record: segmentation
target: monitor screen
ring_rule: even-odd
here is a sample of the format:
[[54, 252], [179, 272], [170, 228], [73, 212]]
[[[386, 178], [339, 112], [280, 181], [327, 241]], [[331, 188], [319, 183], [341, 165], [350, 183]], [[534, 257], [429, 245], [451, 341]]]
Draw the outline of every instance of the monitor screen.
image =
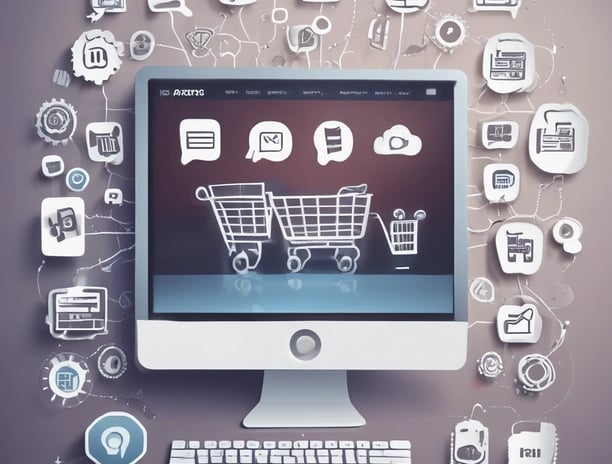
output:
[[454, 147], [454, 81], [333, 79], [295, 79], [185, 78], [173, 77], [148, 80], [148, 224], [149, 258], [148, 280], [151, 317], [245, 318], [382, 318], [453, 318], [455, 152]]
[[141, 69], [136, 79], [136, 345], [139, 364], [150, 369], [240, 369], [291, 370], [401, 369], [458, 369], [465, 361], [467, 343], [466, 116], [466, 77], [460, 72], [447, 70], [421, 71], [170, 68]]

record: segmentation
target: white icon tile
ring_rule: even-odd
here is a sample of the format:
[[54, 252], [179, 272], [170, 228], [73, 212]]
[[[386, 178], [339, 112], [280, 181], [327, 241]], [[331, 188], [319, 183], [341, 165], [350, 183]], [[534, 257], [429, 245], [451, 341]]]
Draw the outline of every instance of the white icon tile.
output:
[[84, 228], [85, 210], [84, 201], [77, 197], [48, 197], [41, 202], [41, 250], [43, 255], [48, 256], [68, 257], [83, 256], [85, 249], [85, 233]]
[[246, 157], [255, 163], [261, 160], [265, 160], [275, 162], [281, 162], [287, 159], [291, 155], [293, 148], [293, 140], [292, 133], [286, 125], [277, 121], [262, 121], [253, 126], [249, 134], [249, 150]]
[[384, 132], [382, 136], [377, 137], [374, 142], [373, 147], [374, 152], [379, 155], [399, 155], [414, 156], [421, 152], [422, 146], [422, 141], [420, 137], [414, 134], [404, 125], [397, 124]]
[[533, 45], [521, 35], [516, 33], [503, 33], [491, 37], [487, 43], [483, 55], [482, 72], [489, 88], [493, 91], [500, 94], [506, 94], [522, 92], [531, 92], [537, 86], [537, 76], [535, 64], [535, 50]]
[[511, 202], [517, 199], [520, 191], [520, 171], [516, 165], [507, 163], [495, 163], [485, 166], [483, 173], [483, 179], [485, 198], [492, 203], [502, 203]]
[[518, 274], [531, 275], [537, 272], [541, 266], [543, 254], [543, 233], [539, 227], [531, 223], [513, 222], [514, 223], [505, 224], [500, 227], [497, 232], [495, 241], [499, 260], [503, 272], [509, 274]]
[[317, 152], [317, 160], [320, 165], [325, 166], [332, 161], [337, 162], [344, 162], [351, 156], [353, 149], [353, 134], [350, 128], [344, 123], [339, 121], [331, 120], [320, 124], [315, 131], [313, 137], [315, 148]]
[[586, 163], [588, 154], [589, 125], [587, 120], [573, 104], [544, 104], [538, 108], [532, 122], [529, 137], [529, 150], [530, 158], [537, 167], [546, 172], [554, 174], [573, 174], [582, 170]]
[[503, 305], [499, 308], [497, 316], [497, 330], [499, 338], [502, 342], [509, 343], [537, 343], [540, 338], [542, 330], [542, 319], [536, 306], [532, 304], [525, 304], [521, 306], [515, 305]]
[[221, 127], [218, 121], [211, 119], [183, 119], [180, 124], [181, 163], [185, 165], [195, 160], [208, 161], [215, 161], [220, 157], [221, 151]]

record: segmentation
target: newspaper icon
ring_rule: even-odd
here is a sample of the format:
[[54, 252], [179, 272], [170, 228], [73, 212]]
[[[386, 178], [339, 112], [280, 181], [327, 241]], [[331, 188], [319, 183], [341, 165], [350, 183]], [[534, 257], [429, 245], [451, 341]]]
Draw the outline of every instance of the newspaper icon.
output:
[[55, 289], [50, 292], [48, 298], [48, 309], [47, 322], [51, 335], [55, 338], [67, 340], [79, 340], [92, 339], [98, 335], [107, 334], [107, 289], [103, 287], [93, 287], [78, 286], [67, 288]]

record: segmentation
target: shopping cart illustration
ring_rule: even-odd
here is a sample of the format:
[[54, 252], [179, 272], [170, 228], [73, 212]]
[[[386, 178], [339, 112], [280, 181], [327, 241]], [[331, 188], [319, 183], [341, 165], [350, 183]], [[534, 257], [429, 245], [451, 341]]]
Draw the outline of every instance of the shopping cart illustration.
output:
[[336, 195], [296, 195], [282, 196], [268, 193], [269, 200], [282, 232], [284, 238], [289, 244], [287, 251], [287, 269], [292, 272], [300, 272], [312, 256], [312, 250], [319, 249], [333, 250], [339, 272], [352, 272], [356, 270], [360, 252], [359, 248], [355, 245], [355, 241], [364, 237], [368, 221], [372, 194], [366, 193], [367, 185], [363, 184], [358, 186], [343, 186]]
[[413, 255], [418, 254], [418, 225], [419, 221], [424, 220], [427, 213], [423, 210], [417, 210], [414, 214], [412, 219], [406, 219], [406, 214], [404, 210], [397, 208], [393, 214], [395, 220], [391, 221], [388, 231], [381, 217], [378, 213], [372, 213], [372, 216], [379, 221], [389, 247], [390, 251], [393, 255]]
[[240, 275], [256, 268], [260, 262], [262, 250], [262, 243], [270, 240], [272, 211], [267, 202], [264, 183], [237, 183], [233, 184], [220, 184], [196, 187], [195, 195], [198, 200], [210, 202], [230, 256], [233, 269]]

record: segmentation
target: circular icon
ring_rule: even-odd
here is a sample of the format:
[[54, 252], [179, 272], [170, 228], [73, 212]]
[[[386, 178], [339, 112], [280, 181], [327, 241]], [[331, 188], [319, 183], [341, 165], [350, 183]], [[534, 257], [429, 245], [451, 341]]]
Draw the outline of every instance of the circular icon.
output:
[[321, 15], [316, 17], [315, 17], [311, 25], [312, 30], [319, 35], [324, 35], [330, 32], [332, 28], [332, 24], [330, 19], [325, 16]]
[[85, 169], [77, 167], [72, 169], [67, 173], [66, 178], [66, 184], [68, 188], [72, 191], [76, 192], [80, 192], [84, 190], [87, 186], [90, 179], [89, 175]]
[[462, 20], [453, 16], [442, 17], [436, 24], [435, 29], [435, 38], [439, 45], [444, 49], [449, 50], [458, 46], [462, 45], [466, 37], [466, 27]]
[[151, 32], [144, 30], [140, 30], [133, 33], [130, 40], [130, 54], [131, 58], [137, 61], [143, 61], [150, 57], [155, 47], [155, 38]]
[[87, 428], [85, 432], [85, 453], [92, 461], [98, 464], [133, 464], [137, 462], [145, 455], [147, 448], [147, 431], [135, 417], [125, 412], [113, 411], [96, 418]]
[[491, 351], [484, 354], [483, 355], [478, 362], [478, 371], [480, 375], [488, 379], [493, 379], [499, 376], [503, 369], [503, 362], [501, 356], [496, 352]]
[[90, 395], [93, 385], [90, 376], [89, 369], [83, 357], [74, 353], [60, 353], [47, 360], [43, 366], [40, 379], [42, 391], [46, 394], [51, 402], [65, 408], [71, 408], [79, 405]]
[[545, 390], [553, 384], [556, 378], [555, 370], [553, 364], [546, 356], [539, 354], [531, 354], [523, 357], [519, 362], [518, 369], [518, 378], [525, 392], [540, 392]]
[[36, 116], [36, 122], [35, 126], [38, 134], [44, 141], [53, 145], [67, 144], [74, 134], [76, 129], [77, 119], [76, 112], [73, 106], [67, 103], [63, 99], [57, 100], [52, 98], [51, 102], [44, 102]]
[[110, 379], [117, 379], [123, 375], [127, 369], [127, 358], [125, 352], [119, 347], [115, 345], [108, 345], [99, 355], [97, 361], [97, 366], [100, 373], [103, 377]]

